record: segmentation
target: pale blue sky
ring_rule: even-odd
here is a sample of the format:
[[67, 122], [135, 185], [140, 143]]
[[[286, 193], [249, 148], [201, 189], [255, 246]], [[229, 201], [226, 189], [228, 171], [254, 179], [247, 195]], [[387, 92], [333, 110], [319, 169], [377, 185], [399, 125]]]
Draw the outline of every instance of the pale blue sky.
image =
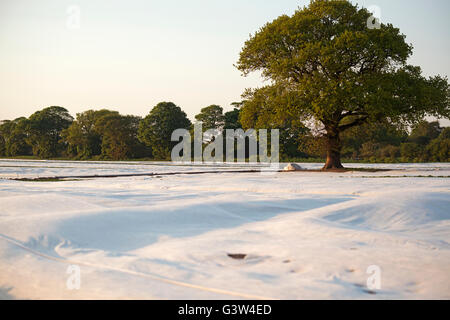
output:
[[[192, 0], [188, 1], [124, 0], [0, 0], [0, 119], [11, 119], [21, 116], [28, 116], [37, 110], [50, 105], [65, 106], [72, 114], [89, 109], [110, 108], [125, 114], [146, 115], [158, 101], [174, 101], [192, 118], [202, 107], [218, 103], [230, 111], [230, 102], [239, 101], [244, 88], [258, 85], [259, 80], [256, 75], [245, 78], [233, 67], [244, 41], [263, 24], [282, 14], [292, 14], [298, 6], [303, 6], [310, 1], [278, 0], [271, 1], [251, 0]], [[449, 53], [450, 49], [450, 0], [363, 0], [355, 2], [366, 7], [373, 5], [380, 7], [382, 20], [398, 26], [415, 48], [411, 63], [420, 65], [427, 75], [437, 74], [450, 75]], [[72, 5], [78, 5], [81, 11], [80, 29], [72, 29], [65, 27], [68, 17], [67, 8]]]

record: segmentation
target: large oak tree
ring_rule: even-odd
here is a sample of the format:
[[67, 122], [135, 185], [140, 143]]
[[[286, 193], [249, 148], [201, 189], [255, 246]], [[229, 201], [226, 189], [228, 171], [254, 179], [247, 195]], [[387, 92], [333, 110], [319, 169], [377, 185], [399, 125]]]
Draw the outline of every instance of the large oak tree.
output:
[[426, 116], [449, 117], [448, 103], [449, 91], [447, 79], [439, 76], [424, 78], [419, 67], [407, 65], [407, 60], [412, 53], [412, 46], [406, 42], [405, 36], [391, 24], [380, 24], [378, 28], [373, 28], [371, 13], [347, 1], [314, 0], [308, 6], [298, 10], [291, 16], [284, 15], [265, 25], [245, 43], [236, 66], [244, 75], [259, 70], [270, 84], [256, 89], [248, 89], [243, 96], [245, 101], [241, 111], [241, 121], [245, 128], [255, 123], [259, 117], [269, 117], [275, 123], [285, 122], [285, 118], [295, 118], [303, 120], [314, 120], [322, 126], [327, 142], [327, 159], [324, 169], [342, 168], [340, 156], [342, 146], [340, 136], [343, 131], [367, 122], [384, 121], [409, 125], [418, 122]]

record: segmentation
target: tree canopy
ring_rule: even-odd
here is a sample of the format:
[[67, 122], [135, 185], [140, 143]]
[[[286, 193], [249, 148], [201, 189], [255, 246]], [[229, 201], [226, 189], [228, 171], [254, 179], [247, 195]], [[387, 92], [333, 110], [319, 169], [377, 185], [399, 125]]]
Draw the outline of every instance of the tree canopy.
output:
[[148, 146], [151, 147], [153, 155], [160, 159], [169, 159], [170, 157], [171, 150], [176, 143], [171, 141], [172, 132], [177, 129], [190, 129], [191, 123], [186, 114], [182, 109], [171, 102], [159, 102], [140, 123], [138, 133], [139, 140]]
[[95, 156], [99, 156], [102, 152], [102, 134], [98, 127], [99, 119], [109, 114], [119, 115], [119, 112], [104, 109], [100, 110], [89, 110], [76, 114], [76, 119], [69, 128], [65, 129], [62, 133], [63, 138], [68, 144], [68, 153], [71, 155], [81, 159], [87, 159]]
[[27, 135], [25, 139], [32, 148], [34, 154], [44, 158], [53, 157], [57, 155], [64, 145], [61, 141], [61, 132], [65, 129], [69, 127], [73, 120], [73, 118], [65, 108], [57, 106], [52, 106], [36, 112], [32, 115], [23, 123], [24, 129], [27, 133]]
[[140, 117], [129, 115], [122, 115], [114, 113], [110, 113], [104, 115], [98, 119], [96, 123], [97, 131], [101, 134], [102, 138], [101, 148], [103, 157], [115, 160], [123, 160], [131, 158], [137, 158], [151, 155], [150, 150], [141, 143], [138, 138], [138, 132], [141, 119]]
[[239, 120], [240, 111], [239, 109], [235, 107], [232, 111], [226, 112], [224, 115], [224, 129], [231, 129], [235, 130], [241, 128], [242, 128], [242, 126]]
[[0, 155], [12, 156], [25, 155], [31, 155], [31, 146], [26, 142], [27, 134], [25, 128], [26, 123], [27, 119], [25, 117], [21, 117], [11, 121], [7, 120], [3, 122], [0, 126]]
[[211, 129], [215, 129], [219, 130], [223, 128], [225, 119], [223, 113], [223, 108], [218, 105], [211, 105], [201, 109], [200, 113], [195, 116], [195, 120], [202, 122], [203, 126], [202, 127], [204, 131]]

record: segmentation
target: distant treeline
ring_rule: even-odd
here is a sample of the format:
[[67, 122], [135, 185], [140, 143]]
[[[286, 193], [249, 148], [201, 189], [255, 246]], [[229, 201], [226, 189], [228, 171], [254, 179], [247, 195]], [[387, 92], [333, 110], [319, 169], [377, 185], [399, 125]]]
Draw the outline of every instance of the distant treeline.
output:
[[[176, 143], [171, 141], [171, 134], [176, 129], [183, 128], [192, 130], [193, 125], [181, 108], [170, 102], [161, 102], [155, 106], [145, 118], [129, 115], [122, 115], [118, 112], [104, 109], [100, 110], [90, 110], [77, 114], [75, 120], [64, 107], [52, 106], [36, 112], [28, 118], [22, 117], [11, 121], [5, 120], [0, 122], [0, 156], [12, 157], [33, 156], [43, 159], [56, 158], [64, 158], [82, 160], [115, 160], [138, 159], [170, 160], [170, 151]], [[449, 162], [450, 128], [441, 128], [438, 122], [422, 121], [410, 130], [385, 122], [372, 123], [353, 128], [343, 133], [341, 138], [343, 143], [342, 156], [348, 160], [378, 162]], [[323, 159], [327, 156], [323, 137], [300, 123], [280, 129], [280, 152], [282, 160], [303, 159]], [[203, 123], [203, 130], [214, 129], [221, 130], [242, 128], [239, 118], [240, 110], [240, 103], [234, 103], [234, 110], [224, 113], [220, 106], [212, 105], [202, 109], [195, 119]]]

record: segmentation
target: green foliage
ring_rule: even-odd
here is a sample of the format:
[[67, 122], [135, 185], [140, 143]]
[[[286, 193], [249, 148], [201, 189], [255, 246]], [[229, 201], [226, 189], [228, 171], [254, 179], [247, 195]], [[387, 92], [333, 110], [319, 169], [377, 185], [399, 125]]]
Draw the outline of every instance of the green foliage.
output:
[[432, 140], [437, 138], [441, 133], [443, 129], [440, 126], [438, 121], [430, 122], [422, 121], [415, 125], [408, 139], [408, 141], [416, 143], [420, 145], [426, 145]]
[[6, 156], [31, 155], [31, 147], [27, 144], [26, 140], [27, 134], [25, 130], [25, 126], [26, 118], [22, 117], [16, 119], [12, 121], [7, 120], [2, 122], [0, 126], [0, 155]]
[[450, 139], [450, 127], [447, 127], [443, 129], [439, 137], [439, 139], [443, 140], [444, 139]]
[[412, 46], [405, 42], [405, 36], [396, 28], [389, 24], [381, 24], [380, 29], [369, 29], [366, 24], [371, 14], [365, 9], [361, 9], [347, 1], [336, 1], [314, 0], [309, 6], [298, 10], [291, 16], [284, 15], [265, 25], [246, 42], [241, 52], [237, 67], [245, 75], [254, 71], [259, 71], [271, 83], [264, 87], [246, 91], [243, 96], [245, 101], [241, 111], [241, 121], [244, 127], [254, 123], [276, 120], [286, 117], [303, 120], [310, 119], [321, 123], [325, 132], [329, 156], [335, 156], [329, 167], [340, 166], [340, 153], [342, 146], [339, 135], [346, 130], [364, 123], [384, 120], [405, 125], [415, 123], [427, 115], [449, 117], [448, 98], [449, 89], [447, 79], [439, 76], [428, 78], [422, 77], [420, 67], [409, 66], [405, 63], [412, 52]]
[[0, 124], [0, 156], [5, 156], [6, 154], [6, 142], [9, 136], [9, 130], [7, 131], [5, 124], [5, 123], [10, 122], [7, 120], [5, 121], [1, 121]]
[[392, 145], [387, 145], [379, 151], [379, 158], [389, 160], [389, 161], [393, 161], [400, 156], [400, 147]]
[[450, 162], [450, 139], [448, 138], [446, 139], [436, 139], [431, 142], [427, 147], [425, 151], [425, 155], [424, 159], [427, 161], [432, 162]]
[[119, 115], [119, 112], [102, 109], [98, 111], [90, 110], [77, 114], [76, 120], [71, 125], [68, 129], [63, 130], [62, 135], [63, 139], [68, 145], [68, 154], [80, 159], [88, 159], [102, 154], [102, 132], [98, 128], [98, 123], [101, 118], [107, 115]]
[[312, 132], [309, 132], [300, 138], [299, 149], [302, 153], [306, 155], [301, 158], [321, 159], [318, 161], [322, 161], [326, 156], [326, 140], [324, 136], [320, 135], [313, 135]]
[[235, 130], [241, 128], [242, 128], [242, 126], [239, 120], [239, 118], [240, 110], [237, 108], [232, 109], [234, 110], [225, 113], [224, 116], [224, 129], [231, 129]]
[[52, 106], [36, 112], [23, 122], [23, 129], [27, 134], [25, 141], [32, 146], [33, 154], [41, 158], [49, 158], [58, 155], [65, 146], [61, 141], [61, 132], [65, 129], [69, 127], [73, 120], [72, 116], [68, 112], [64, 107]]
[[77, 114], [77, 118], [68, 129], [64, 130], [62, 134], [64, 140], [68, 145], [68, 154], [76, 158], [81, 159], [101, 158], [115, 160], [123, 160], [131, 158], [146, 157], [151, 156], [151, 151], [138, 140], [138, 130], [141, 119], [140, 117], [120, 115], [117, 111], [112, 111], [104, 109], [98, 111], [90, 110]]
[[405, 143], [401, 144], [400, 148], [401, 156], [403, 161], [412, 161], [420, 157], [422, 151], [421, 146], [415, 143], [407, 142], [409, 143]]
[[31, 146], [27, 142], [28, 133], [26, 130], [26, 126], [27, 120], [24, 116], [13, 121], [13, 126], [9, 138], [8, 142], [6, 144], [6, 149], [7, 155], [11, 156], [24, 155], [32, 155], [32, 150]]
[[[244, 107], [241, 111], [239, 121], [245, 129], [253, 128], [256, 129], [280, 129], [280, 152], [283, 157], [300, 157], [306, 155], [299, 150], [302, 137], [309, 132], [309, 131], [302, 122], [301, 114], [295, 114], [297, 109], [291, 107], [289, 100], [289, 96], [281, 94], [275, 87], [266, 87], [265, 89], [245, 93], [243, 98], [250, 98], [242, 103]], [[280, 104], [286, 108], [279, 108]]]
[[450, 127], [446, 127], [448, 128], [443, 129], [438, 137], [430, 142], [426, 147], [423, 157], [425, 161], [436, 162], [450, 162]]
[[134, 116], [123, 116], [119, 114], [111, 113], [101, 116], [96, 122], [96, 130], [102, 137], [101, 151], [103, 158], [115, 160], [125, 160], [125, 159], [141, 157], [150, 155], [149, 151], [138, 139], [138, 131], [141, 118]]
[[[344, 157], [357, 159], [358, 158], [367, 158], [372, 156], [385, 157], [385, 155], [381, 156], [380, 150], [388, 146], [398, 146], [407, 139], [408, 133], [403, 127], [393, 124], [387, 121], [376, 121], [378, 122], [368, 123], [351, 128], [341, 134], [341, 138], [343, 146], [342, 153]], [[391, 153], [386, 150], [382, 153]]]
[[224, 126], [225, 118], [223, 114], [223, 108], [217, 105], [211, 105], [201, 109], [201, 112], [195, 116], [195, 120], [202, 122], [204, 131], [211, 129], [221, 130]]
[[410, 136], [405, 129], [388, 123], [382, 123], [366, 124], [360, 127], [355, 127], [344, 133], [343, 138], [343, 153], [346, 158], [350, 158], [356, 160], [369, 160], [379, 162], [394, 162], [398, 161], [407, 162], [441, 162], [450, 161], [449, 156], [450, 128], [441, 128], [438, 122], [430, 122], [422, 121], [412, 129]]
[[[368, 161], [373, 162], [450, 162], [449, 148], [450, 144], [450, 128], [442, 128], [435, 122], [430, 123], [422, 122], [414, 128], [409, 136], [404, 128], [392, 124], [388, 122], [375, 122], [352, 128], [344, 133], [342, 139], [344, 157], [350, 162]], [[67, 146], [67, 150], [60, 149], [57, 157], [66, 156], [76, 159], [99, 159], [120, 160], [152, 157], [151, 149], [138, 140], [138, 134], [141, 118], [133, 116], [124, 116], [115, 111], [103, 110], [95, 111], [89, 110], [77, 115], [77, 119], [66, 129], [61, 132], [62, 144]], [[301, 129], [297, 134], [286, 136], [296, 124], [290, 123], [281, 133], [280, 155], [282, 160], [289, 161], [296, 159], [300, 161], [319, 161], [326, 156], [326, 137], [314, 134], [305, 128]], [[29, 119], [19, 118], [12, 121], [2, 121], [0, 125], [0, 156], [24, 158], [31, 155], [31, 147], [26, 141], [29, 135], [27, 129]], [[237, 129], [240, 125], [238, 120], [239, 108], [225, 114], [225, 128]], [[424, 137], [435, 137], [426, 144], [421, 144]]]
[[141, 121], [138, 132], [139, 140], [144, 143], [152, 149], [153, 156], [158, 159], [164, 160], [169, 159], [171, 150], [177, 142], [172, 142], [171, 139], [172, 132], [177, 129], [189, 129], [192, 124], [180, 107], [171, 102], [160, 102], [155, 106], [145, 118]]

